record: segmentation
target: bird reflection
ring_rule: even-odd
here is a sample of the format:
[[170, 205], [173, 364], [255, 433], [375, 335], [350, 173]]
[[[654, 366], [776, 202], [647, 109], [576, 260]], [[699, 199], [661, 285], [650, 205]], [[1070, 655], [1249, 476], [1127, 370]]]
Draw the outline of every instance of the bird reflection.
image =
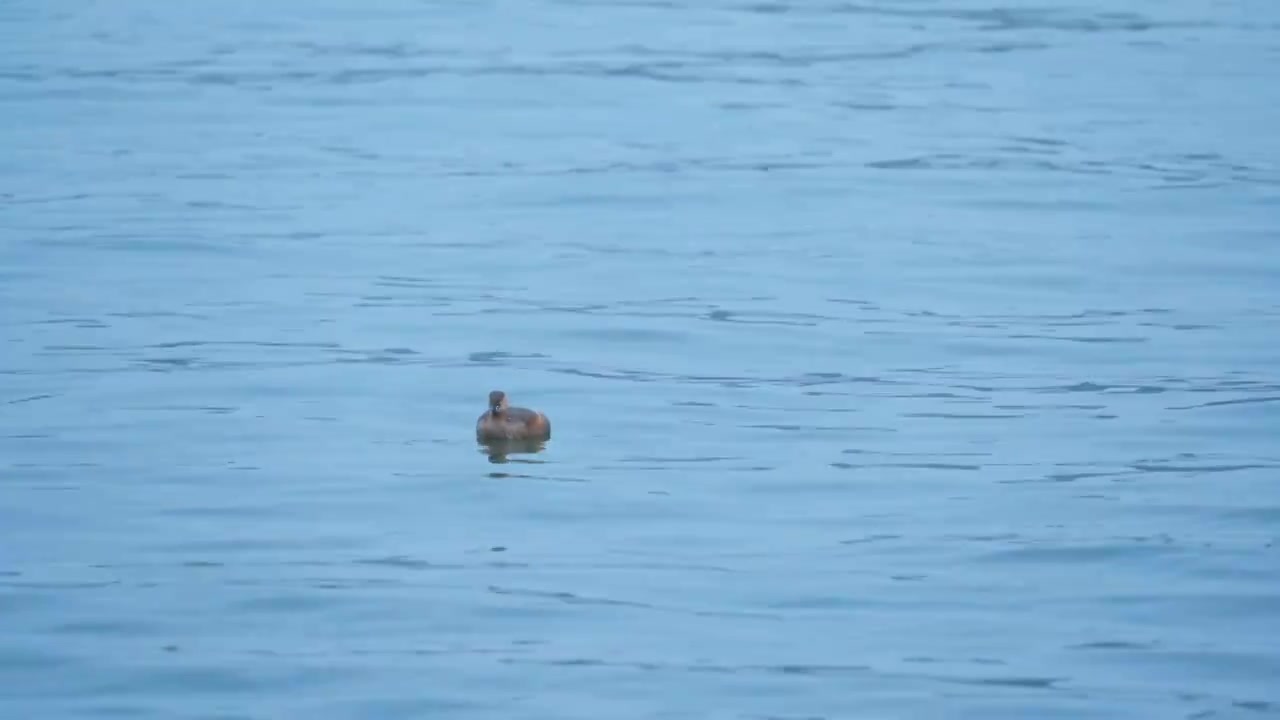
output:
[[508, 457], [515, 455], [530, 455], [542, 452], [547, 444], [547, 440], [489, 439], [478, 441], [479, 451], [487, 455], [491, 463], [498, 464], [512, 462], [539, 462], [535, 460]]

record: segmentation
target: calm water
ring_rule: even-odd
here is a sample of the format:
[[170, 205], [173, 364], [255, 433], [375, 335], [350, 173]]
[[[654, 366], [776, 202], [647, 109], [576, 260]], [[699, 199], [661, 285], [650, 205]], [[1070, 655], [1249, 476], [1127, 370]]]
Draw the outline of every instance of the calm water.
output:
[[[4, 718], [1249, 718], [1280, 715], [1280, 86], [1280, 5], [1265, 0], [1025, 3], [999, 10], [977, 0], [828, 3], [673, 2], [89, 3], [12, 0], [0, 7], [0, 709]], [[551, 415], [557, 433], [544, 452], [491, 459], [474, 444], [473, 424], [492, 388]]]

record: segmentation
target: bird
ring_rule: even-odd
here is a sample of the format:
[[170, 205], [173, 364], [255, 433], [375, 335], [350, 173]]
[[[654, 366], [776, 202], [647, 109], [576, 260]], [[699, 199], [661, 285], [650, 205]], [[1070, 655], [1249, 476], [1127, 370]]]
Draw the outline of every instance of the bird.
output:
[[482, 442], [489, 441], [518, 440], [549, 440], [551, 435], [551, 427], [549, 419], [543, 413], [526, 408], [509, 406], [505, 391], [494, 390], [489, 393], [488, 400], [489, 409], [477, 419], [476, 427], [477, 439]]

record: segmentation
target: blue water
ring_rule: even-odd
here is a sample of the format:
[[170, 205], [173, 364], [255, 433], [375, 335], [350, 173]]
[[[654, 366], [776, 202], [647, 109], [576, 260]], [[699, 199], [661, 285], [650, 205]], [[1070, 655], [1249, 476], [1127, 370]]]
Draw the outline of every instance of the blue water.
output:
[[[1280, 86], [1280, 4], [1258, 0], [986, 5], [975, 0], [813, 2], [109, 2], [13, 0], [0, 6], [0, 712], [2, 718], [1250, 718], [1280, 715]], [[556, 433], [543, 452], [491, 456], [472, 435], [491, 388], [551, 416]]]

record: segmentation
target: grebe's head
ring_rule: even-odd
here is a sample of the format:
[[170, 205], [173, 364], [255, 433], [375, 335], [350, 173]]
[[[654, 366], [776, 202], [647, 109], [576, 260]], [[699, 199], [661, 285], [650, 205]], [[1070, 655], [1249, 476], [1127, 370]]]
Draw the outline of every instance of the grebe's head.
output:
[[489, 393], [489, 406], [491, 411], [495, 414], [499, 414], [505, 411], [508, 406], [508, 402], [504, 392], [495, 390]]

